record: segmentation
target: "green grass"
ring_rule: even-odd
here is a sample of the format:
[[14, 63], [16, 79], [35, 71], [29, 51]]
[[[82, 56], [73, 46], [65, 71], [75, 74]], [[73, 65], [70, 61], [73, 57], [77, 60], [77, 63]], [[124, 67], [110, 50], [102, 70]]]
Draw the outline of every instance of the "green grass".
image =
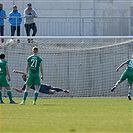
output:
[[[113, 133], [124, 133], [133, 132], [133, 110], [132, 101], [127, 100], [127, 98], [57, 98], [43, 99], [39, 98], [37, 102], [37, 105], [32, 105], [32, 98], [27, 98], [26, 105], [10, 105], [8, 99], [4, 99], [4, 100], [6, 104], [2, 105], [0, 105], [0, 132], [2, 133], [6, 133], [8, 132], [13, 133], [17, 132], [24, 133], [28, 132], [35, 133], [33, 132], [40, 133], [108, 133], [106, 132]], [[18, 102], [21, 102], [22, 99], [14, 99]]]

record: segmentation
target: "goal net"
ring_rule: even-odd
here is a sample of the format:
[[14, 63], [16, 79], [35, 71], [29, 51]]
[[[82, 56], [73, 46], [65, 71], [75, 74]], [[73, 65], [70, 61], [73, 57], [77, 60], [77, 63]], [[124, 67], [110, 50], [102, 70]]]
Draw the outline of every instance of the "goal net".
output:
[[[110, 36], [96, 37], [98, 36], [88, 37], [84, 36], [84, 37], [63, 36], [43, 37], [44, 36], [30, 37], [34, 40], [29, 43], [28, 38], [23, 36], [17, 37], [15, 36], [13, 37], [3, 36], [4, 42], [0, 46], [0, 52], [4, 52], [6, 55], [6, 59], [8, 62], [9, 69], [11, 77], [11, 83], [10, 81], [11, 88], [14, 87], [21, 89], [24, 83], [22, 79], [21, 74], [16, 74], [11, 71], [16, 70], [25, 71], [27, 57], [32, 54], [31, 50], [33, 46], [38, 46], [39, 50], [39, 56], [41, 56], [43, 60], [44, 78], [41, 84], [47, 84], [53, 87], [57, 87], [62, 89], [66, 89], [70, 90], [70, 93], [58, 92], [52, 95], [48, 94], [43, 94], [39, 93], [39, 97], [114, 97], [127, 96], [128, 87], [127, 81], [123, 82], [113, 94], [110, 90], [115, 84], [117, 80], [118, 80], [125, 69], [125, 67], [122, 67], [119, 72], [116, 72], [116, 68], [124, 61], [132, 57], [133, 46], [132, 43], [132, 37], [125, 37], [121, 36], [121, 37]], [[16, 97], [22, 97], [23, 94], [12, 90], [13, 96]], [[30, 89], [29, 96], [33, 97], [33, 90]], [[3, 92], [6, 97], [6, 89], [3, 88]]]

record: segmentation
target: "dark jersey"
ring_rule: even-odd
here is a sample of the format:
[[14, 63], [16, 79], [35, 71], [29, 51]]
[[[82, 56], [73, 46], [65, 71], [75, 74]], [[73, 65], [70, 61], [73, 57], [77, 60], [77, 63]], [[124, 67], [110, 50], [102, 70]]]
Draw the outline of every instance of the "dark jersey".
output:
[[[41, 93], [49, 94], [49, 89], [50, 91], [51, 87], [52, 86], [46, 85], [41, 84], [39, 90], [40, 94]], [[25, 90], [26, 86], [26, 84], [24, 84], [22, 88], [23, 92]], [[34, 84], [33, 84], [29, 87], [34, 90], [35, 90]]]

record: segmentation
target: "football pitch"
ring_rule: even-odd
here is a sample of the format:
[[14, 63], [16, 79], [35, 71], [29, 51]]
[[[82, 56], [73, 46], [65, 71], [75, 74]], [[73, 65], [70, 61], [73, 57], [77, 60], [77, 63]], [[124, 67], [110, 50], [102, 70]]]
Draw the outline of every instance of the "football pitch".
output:
[[[3, 133], [35, 133], [90, 133], [128, 133], [133, 132], [133, 100], [130, 101], [125, 98], [43, 98], [38, 98], [37, 105], [32, 104], [33, 99], [28, 97], [25, 105], [18, 105], [20, 104], [13, 105], [9, 104], [9, 101], [6, 97], [4, 100], [5, 104], [0, 105], [0, 132]], [[15, 98], [16, 102], [20, 103], [23, 98]]]

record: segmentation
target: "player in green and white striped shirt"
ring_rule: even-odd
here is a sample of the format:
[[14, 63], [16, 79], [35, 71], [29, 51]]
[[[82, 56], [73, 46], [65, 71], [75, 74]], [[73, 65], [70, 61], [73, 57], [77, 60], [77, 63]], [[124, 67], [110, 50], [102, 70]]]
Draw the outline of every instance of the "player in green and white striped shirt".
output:
[[127, 65], [126, 69], [125, 70], [118, 81], [117, 81], [115, 85], [111, 90], [113, 92], [118, 86], [119, 85], [125, 80], [127, 79], [128, 81], [129, 86], [128, 87], [128, 99], [131, 100], [131, 93], [132, 89], [133, 77], [133, 59], [130, 59], [126, 61], [121, 64], [116, 70], [118, 72], [121, 67], [125, 65]]

